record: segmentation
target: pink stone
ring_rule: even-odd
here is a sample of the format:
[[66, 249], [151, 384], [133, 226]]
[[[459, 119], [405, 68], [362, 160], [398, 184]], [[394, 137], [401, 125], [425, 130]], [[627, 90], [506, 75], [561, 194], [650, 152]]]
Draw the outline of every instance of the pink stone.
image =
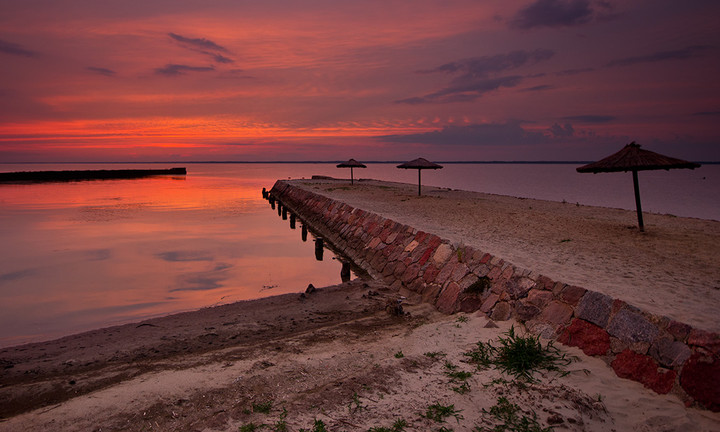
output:
[[444, 313], [451, 313], [455, 312], [455, 308], [457, 299], [460, 294], [461, 290], [460, 286], [454, 282], [450, 282], [441, 292], [436, 302], [436, 306], [438, 310]]
[[536, 279], [537, 287], [540, 289], [549, 291], [552, 290], [553, 286], [554, 286], [555, 282], [550, 279], [550, 278], [546, 276], [541, 275]]
[[573, 309], [568, 305], [562, 302], [557, 301], [553, 301], [543, 310], [540, 316], [540, 320], [554, 324], [565, 324], [569, 323], [573, 313]]
[[450, 280], [458, 282], [464, 278], [469, 272], [469, 270], [467, 266], [463, 263], [458, 263], [454, 268], [450, 277]]
[[551, 292], [538, 289], [531, 289], [528, 293], [527, 301], [532, 304], [540, 308], [544, 308], [553, 298], [553, 296]]
[[572, 305], [577, 305], [579, 301], [582, 297], [587, 291], [586, 289], [580, 287], [574, 286], [567, 286], [561, 291], [560, 298], [564, 301]]
[[636, 353], [628, 349], [618, 354], [610, 364], [618, 376], [636, 381], [641, 383], [646, 387], [660, 394], [666, 394], [671, 391], [675, 381], [676, 371], [660, 368], [658, 365], [651, 357]]
[[497, 302], [499, 298], [499, 295], [492, 293], [491, 293], [480, 307], [480, 310], [485, 313], [489, 312], [494, 307]]
[[610, 347], [610, 338], [606, 331], [596, 325], [580, 319], [575, 319], [562, 333], [558, 339], [559, 342], [569, 346], [574, 346], [578, 347], [587, 355], [594, 356], [605, 355]]
[[489, 279], [494, 280], [501, 274], [501, 268], [497, 266], [494, 266], [490, 271], [487, 276]]
[[481, 259], [480, 262], [481, 264], [485, 264], [492, 259], [492, 255], [485, 253]]
[[673, 336], [676, 340], [684, 342], [688, 337], [692, 329], [689, 325], [679, 322], [675, 321], [671, 321], [667, 328], [667, 332]]
[[404, 282], [403, 283], [407, 285], [415, 279], [417, 278], [421, 267], [420, 266], [416, 264], [412, 264], [411, 266], [407, 267], [407, 268], [402, 275], [400, 279]]
[[685, 391], [698, 402], [708, 409], [715, 412], [720, 412], [720, 359], [715, 359], [704, 357], [699, 353], [695, 353], [685, 364], [681, 372], [680, 380], [680, 384]]
[[492, 320], [497, 321], [505, 321], [509, 319], [512, 313], [512, 309], [508, 302], [498, 302], [495, 306], [490, 316]]

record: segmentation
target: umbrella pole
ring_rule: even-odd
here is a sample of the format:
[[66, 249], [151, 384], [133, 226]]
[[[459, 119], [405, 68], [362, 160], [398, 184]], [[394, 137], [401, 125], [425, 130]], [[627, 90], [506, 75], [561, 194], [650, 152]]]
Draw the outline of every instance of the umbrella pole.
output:
[[418, 196], [421, 196], [421, 169], [418, 169]]
[[642, 214], [642, 210], [639, 189], [637, 169], [632, 171], [633, 176], [633, 180], [635, 197], [637, 214], [639, 229], [642, 233], [644, 230], [644, 226]]
[[351, 168], [351, 185], [355, 184], [354, 183], [353, 168], [352, 166]]

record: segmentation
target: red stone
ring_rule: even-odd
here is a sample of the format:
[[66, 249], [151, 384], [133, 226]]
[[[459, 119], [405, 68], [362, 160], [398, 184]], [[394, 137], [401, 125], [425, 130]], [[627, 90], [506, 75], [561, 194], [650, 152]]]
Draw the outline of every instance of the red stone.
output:
[[430, 246], [432, 247], [428, 247], [418, 261], [418, 264], [421, 266], [425, 264], [430, 257], [435, 251], [435, 247]]
[[429, 264], [427, 268], [426, 268], [424, 272], [423, 277], [424, 282], [428, 283], [432, 283], [433, 282], [440, 271], [434, 264]]
[[671, 321], [667, 327], [667, 331], [677, 340], [683, 342], [686, 340], [692, 328], [687, 324], [675, 321]]
[[587, 355], [594, 356], [605, 355], [610, 348], [610, 339], [608, 333], [600, 327], [586, 321], [579, 319], [575, 319], [563, 332], [558, 339], [559, 342], [569, 346], [574, 346], [578, 347]]
[[702, 330], [696, 329], [692, 329], [688, 338], [688, 344], [701, 347], [707, 349], [715, 355], [720, 357], [720, 335]]
[[681, 372], [680, 383], [683, 389], [698, 402], [708, 409], [715, 412], [720, 412], [720, 359], [703, 357], [700, 353], [695, 353], [685, 364]]
[[675, 381], [676, 371], [660, 368], [658, 365], [651, 357], [636, 353], [627, 348], [622, 352], [612, 361], [611, 365], [618, 376], [636, 381], [641, 383], [646, 387], [660, 394], [666, 394], [671, 391]]
[[486, 252], [480, 261], [481, 264], [484, 264], [491, 260], [492, 257], [493, 256], [487, 253]]

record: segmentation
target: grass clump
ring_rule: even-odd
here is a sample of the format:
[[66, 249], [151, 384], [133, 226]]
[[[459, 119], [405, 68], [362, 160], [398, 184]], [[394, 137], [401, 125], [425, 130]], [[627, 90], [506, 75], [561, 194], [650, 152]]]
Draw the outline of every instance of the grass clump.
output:
[[269, 414], [272, 408], [272, 401], [266, 401], [268, 402], [257, 403], [253, 403], [252, 406], [252, 412], [262, 413], [265, 414]]
[[553, 345], [552, 341], [543, 347], [538, 336], [527, 335], [523, 336], [516, 335], [513, 327], [505, 333], [506, 337], [499, 337], [499, 346], [495, 346], [490, 343], [478, 343], [476, 348], [464, 354], [475, 364], [480, 368], [493, 366], [499, 369], [504, 373], [529, 382], [534, 382], [533, 373], [542, 370], [559, 372], [562, 376], [568, 374], [561, 368], [570, 364], [573, 360]]
[[288, 427], [286, 422], [286, 418], [288, 413], [286, 409], [286, 408], [283, 407], [283, 409], [280, 415], [278, 420], [272, 427], [273, 432], [286, 432], [288, 431]]
[[445, 419], [449, 417], [453, 417], [459, 422], [463, 417], [460, 413], [461, 411], [456, 410], [453, 404], [445, 406], [438, 403], [428, 406], [426, 413], [421, 416], [437, 422], [445, 422]]
[[488, 410], [483, 409], [483, 414], [488, 414], [494, 418], [492, 422], [496, 423], [493, 428], [476, 426], [475, 432], [550, 432], [554, 429], [551, 427], [543, 428], [537, 420], [537, 416], [533, 411], [530, 417], [526, 416], [522, 411], [518, 405], [510, 403], [505, 397], [499, 397], [496, 404]]
[[317, 418], [314, 422], [313, 428], [310, 430], [305, 429], [301, 428], [298, 432], [328, 432], [324, 423], [322, 420], [317, 420]]
[[239, 432], [254, 432], [265, 426], [264, 424], [257, 425], [253, 423], [248, 423], [250, 424], [246, 424], [239, 427]]
[[432, 359], [444, 358], [448, 354], [439, 351], [436, 351], [432, 352], [428, 352], [424, 353], [424, 355]]
[[394, 355], [394, 357], [400, 359], [400, 358], [404, 358], [404, 354], [401, 349], [400, 351], [396, 352]]
[[405, 431], [405, 427], [407, 426], [407, 422], [403, 419], [397, 419], [391, 427], [373, 427], [368, 430], [368, 432], [401, 432]]

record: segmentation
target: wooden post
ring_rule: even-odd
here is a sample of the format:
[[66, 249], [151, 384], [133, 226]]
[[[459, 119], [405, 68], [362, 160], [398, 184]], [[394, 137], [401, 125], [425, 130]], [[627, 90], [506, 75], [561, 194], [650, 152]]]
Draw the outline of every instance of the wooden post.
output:
[[639, 228], [640, 232], [644, 232], [644, 226], [642, 214], [642, 210], [639, 189], [638, 179], [638, 175], [637, 170], [632, 170], [635, 198], [637, 215]]
[[346, 282], [350, 280], [350, 265], [347, 261], [342, 261], [342, 266], [340, 276], [341, 276], [341, 280], [342, 282]]
[[283, 206], [282, 211], [282, 220], [287, 220], [287, 208]]
[[295, 214], [290, 214], [290, 227], [291, 229], [295, 229], [296, 227], [296, 218]]
[[418, 169], [418, 196], [421, 196], [421, 169]]
[[277, 208], [278, 212], [278, 216], [280, 216], [282, 213], [282, 204], [279, 200], [278, 202]]
[[323, 238], [319, 237], [318, 236], [315, 240], [315, 252], [316, 260], [318, 261], [322, 261], [323, 259], [323, 250], [324, 252], [323, 243]]
[[302, 226], [301, 233], [301, 238], [303, 242], [306, 242], [307, 240], [307, 236], [308, 232], [307, 228], [304, 223]]
[[355, 184], [354, 183], [353, 168], [352, 166], [351, 168], [351, 185]]

